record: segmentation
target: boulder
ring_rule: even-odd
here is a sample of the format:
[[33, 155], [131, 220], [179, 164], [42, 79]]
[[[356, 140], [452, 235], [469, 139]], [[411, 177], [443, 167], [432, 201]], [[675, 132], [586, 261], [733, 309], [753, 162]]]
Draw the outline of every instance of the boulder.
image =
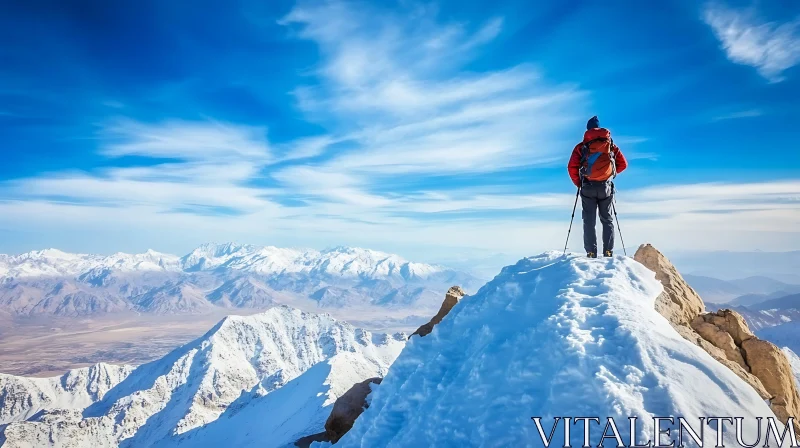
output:
[[[665, 317], [681, 336], [699, 346], [753, 387], [764, 399], [768, 399], [772, 410], [779, 419], [786, 423], [789, 417], [800, 417], [800, 399], [790, 363], [783, 352], [770, 342], [759, 339], [751, 332], [743, 317], [737, 312], [726, 309], [704, 314], [705, 306], [701, 298], [685, 281], [677, 270], [662, 253], [648, 243], [638, 249], [634, 258], [656, 274], [656, 278], [663, 284], [664, 290], [655, 303], [656, 310]], [[794, 421], [795, 431], [800, 436], [800, 422]]]
[[466, 294], [460, 286], [453, 286], [446, 293], [444, 301], [436, 315], [427, 323], [419, 327], [409, 338], [416, 335], [423, 337], [431, 333], [435, 325], [441, 322], [443, 319], [450, 311], [463, 297]]
[[368, 379], [355, 385], [336, 400], [330, 415], [325, 424], [325, 429], [326, 439], [334, 444], [346, 433], [351, 429], [355, 421], [368, 406], [367, 397], [372, 392], [372, 384], [380, 384], [383, 379], [379, 377]]

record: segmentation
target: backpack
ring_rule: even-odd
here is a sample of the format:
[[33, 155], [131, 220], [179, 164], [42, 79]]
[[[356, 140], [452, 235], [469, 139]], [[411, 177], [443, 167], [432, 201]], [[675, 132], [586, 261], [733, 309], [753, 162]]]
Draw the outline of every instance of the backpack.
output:
[[582, 181], [605, 181], [616, 177], [616, 168], [613, 138], [600, 137], [582, 143], [581, 152], [581, 165], [580, 172]]

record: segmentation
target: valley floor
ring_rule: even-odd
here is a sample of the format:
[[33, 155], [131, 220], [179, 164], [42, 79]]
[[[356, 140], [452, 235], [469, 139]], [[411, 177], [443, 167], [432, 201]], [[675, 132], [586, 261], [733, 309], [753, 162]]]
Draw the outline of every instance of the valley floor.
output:
[[[248, 315], [257, 313], [264, 310], [235, 309], [222, 312], [199, 315], [161, 315], [129, 314], [87, 318], [0, 319], [0, 373], [40, 377], [58, 376], [71, 369], [89, 366], [99, 362], [138, 365], [160, 358], [174, 349], [203, 335], [220, 320], [229, 314]], [[423, 311], [418, 316], [407, 311], [393, 313], [386, 310], [324, 310], [338, 319], [348, 321], [356, 327], [383, 332], [404, 331], [410, 333], [422, 323], [427, 321], [433, 313]]]
[[213, 314], [197, 316], [160, 316], [127, 314], [119, 316], [86, 319], [68, 318], [28, 319], [11, 321], [0, 334], [0, 373], [42, 377], [61, 375], [67, 370], [91, 365], [100, 362], [137, 365], [160, 358], [173, 349], [202, 335], [225, 315]]

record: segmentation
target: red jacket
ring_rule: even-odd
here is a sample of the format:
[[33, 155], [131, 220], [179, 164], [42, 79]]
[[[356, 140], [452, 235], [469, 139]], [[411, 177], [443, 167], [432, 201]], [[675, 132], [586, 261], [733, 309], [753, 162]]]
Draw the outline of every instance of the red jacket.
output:
[[[573, 151], [568, 164], [568, 171], [573, 183], [580, 188], [580, 179], [581, 157], [583, 143], [601, 137], [610, 138], [610, 131], [604, 128], [596, 128], [585, 131], [583, 142], [576, 145]], [[619, 148], [615, 144], [614, 147], [616, 173], [619, 174], [627, 168], [627, 161]]]

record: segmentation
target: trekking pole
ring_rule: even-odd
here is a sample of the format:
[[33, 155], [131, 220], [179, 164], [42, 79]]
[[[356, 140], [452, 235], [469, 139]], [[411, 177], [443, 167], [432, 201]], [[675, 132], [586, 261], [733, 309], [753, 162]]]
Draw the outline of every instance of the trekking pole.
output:
[[574, 219], [575, 212], [579, 195], [580, 195], [581, 188], [579, 186], [577, 191], [575, 201], [572, 212], [568, 233], [566, 242], [565, 243], [564, 254], [565, 256], [566, 252], [571, 231], [571, 229]]
[[615, 196], [612, 202], [612, 208], [617, 224], [617, 229], [619, 232], [624, 254], [627, 256], [627, 254], [624, 241], [619, 223], [618, 217], [615, 206], [616, 199]]

